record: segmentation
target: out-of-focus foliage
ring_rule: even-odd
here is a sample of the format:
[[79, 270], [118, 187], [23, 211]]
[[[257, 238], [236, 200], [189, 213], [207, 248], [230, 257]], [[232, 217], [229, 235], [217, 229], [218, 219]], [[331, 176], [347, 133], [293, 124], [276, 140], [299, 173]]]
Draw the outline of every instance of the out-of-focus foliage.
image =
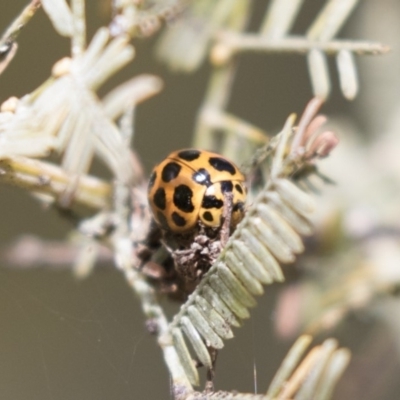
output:
[[[244, 0], [195, 1], [179, 0], [110, 0], [108, 25], [101, 28], [87, 41], [85, 0], [32, 0], [0, 38], [0, 74], [8, 67], [16, 53], [19, 31], [42, 6], [57, 32], [70, 40], [71, 54], [56, 63], [46, 82], [21, 99], [11, 98], [2, 104], [0, 111], [0, 182], [21, 186], [45, 204], [52, 204], [74, 223], [81, 242], [81, 251], [75, 264], [77, 275], [84, 276], [94, 267], [101, 243], [111, 250], [115, 263], [139, 298], [150, 331], [156, 334], [172, 383], [171, 392], [175, 399], [288, 399], [331, 398], [335, 385], [349, 362], [350, 350], [339, 348], [335, 339], [327, 340], [303, 356], [313, 337], [346, 322], [348, 312], [362, 309], [374, 314], [397, 334], [399, 328], [394, 317], [400, 310], [395, 293], [400, 283], [398, 200], [400, 185], [397, 151], [400, 120], [395, 112], [382, 134], [363, 150], [357, 135], [345, 137], [340, 146], [334, 131], [356, 131], [347, 124], [331, 118], [331, 126], [321, 129], [327, 119], [316, 112], [332, 91], [327, 59], [330, 54], [335, 57], [341, 92], [348, 99], [354, 99], [360, 89], [355, 59], [356, 54], [380, 54], [388, 51], [381, 43], [335, 39], [357, 4], [357, 0], [327, 0], [305, 33], [296, 37], [291, 34], [296, 18], [307, 2], [300, 0], [270, 0], [256, 32], [248, 32], [252, 2]], [[212, 70], [193, 136], [193, 146], [216, 150], [243, 164], [248, 178], [250, 203], [246, 216], [209, 270], [172, 320], [168, 320], [160, 303], [156, 284], [143, 273], [143, 244], [152, 239], [151, 220], [146, 200], [146, 181], [140, 161], [131, 145], [137, 104], [158, 93], [162, 86], [161, 79], [148, 75], [139, 76], [114, 89], [102, 99], [97, 94], [99, 87], [134, 58], [136, 39], [155, 34], [166, 21], [168, 26], [159, 39], [156, 55], [174, 71], [193, 72], [209, 57]], [[255, 296], [262, 295], [265, 285], [283, 281], [289, 268], [297, 273], [290, 286], [282, 289], [276, 310], [275, 330], [282, 337], [293, 337], [305, 332], [293, 345], [265, 395], [215, 392], [210, 379], [214, 372], [216, 352], [250, 314], [248, 308], [256, 306]], [[306, 54], [314, 97], [295, 127], [295, 115], [290, 115], [280, 133], [268, 136], [266, 127], [260, 128], [228, 111], [241, 54], [251, 50], [269, 55], [285, 52]], [[113, 178], [107, 181], [88, 175], [94, 155], [109, 167]], [[208, 370], [206, 390], [199, 394], [192, 388], [201, 382], [197, 368], [200, 363]], [[166, 255], [162, 247], [151, 255], [154, 262]], [[318, 209], [314, 231], [310, 216], [314, 208]], [[75, 204], [91, 208], [75, 215]], [[326, 193], [313, 202], [310, 195], [319, 191]], [[333, 190], [321, 184], [332, 183], [332, 178], [337, 184]], [[320, 172], [321, 159], [328, 156], [329, 160]]]

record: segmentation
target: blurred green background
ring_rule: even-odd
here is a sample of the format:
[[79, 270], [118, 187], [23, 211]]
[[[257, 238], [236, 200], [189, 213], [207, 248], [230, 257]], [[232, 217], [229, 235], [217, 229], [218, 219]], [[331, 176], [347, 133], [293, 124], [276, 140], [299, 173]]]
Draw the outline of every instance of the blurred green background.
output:
[[[134, 295], [119, 272], [112, 268], [99, 268], [87, 279], [78, 282], [68, 270], [56, 271], [43, 270], [19, 271], [2, 268], [0, 274], [0, 394], [1, 400], [138, 399], [169, 399], [169, 377], [155, 340], [145, 330], [143, 316]], [[135, 147], [148, 171], [170, 151], [189, 146], [198, 108], [201, 103], [209, 74], [207, 63], [192, 75], [172, 74], [153, 58], [154, 38], [134, 41], [137, 52], [134, 62], [103, 87], [101, 93], [105, 93], [117, 84], [139, 73], [152, 73], [164, 79], [165, 87], [161, 94], [142, 104], [137, 112]], [[271, 56], [246, 54], [240, 57], [240, 65], [229, 108], [233, 113], [271, 132], [277, 132], [290, 112], [300, 113], [312, 95], [304, 56]], [[274, 332], [274, 302], [282, 284], [269, 287], [243, 328], [235, 331], [236, 339], [227, 342], [219, 357], [217, 368], [216, 388], [254, 392], [254, 371], [256, 366], [258, 391], [263, 393], [292, 341], [279, 339]], [[399, 92], [388, 77], [399, 73], [398, 54], [383, 57], [366, 57], [358, 59], [361, 79], [361, 93], [352, 104], [341, 97], [333, 67], [334, 87], [331, 97], [322, 111], [328, 115], [348, 119], [365, 134], [365, 139], [378, 134], [380, 126]], [[20, 35], [18, 55], [0, 78], [0, 103], [12, 95], [19, 97], [30, 92], [48, 77], [52, 66], [57, 60], [69, 54], [69, 42], [57, 35], [43, 12], [39, 11]], [[9, 187], [0, 187], [1, 245], [5, 245], [22, 234], [32, 234], [49, 239], [63, 239], [69, 230], [69, 225], [53, 211], [44, 209], [24, 192]], [[341, 33], [342, 37], [375, 40], [393, 45], [396, 29], [399, 37], [399, 6], [395, 0], [366, 0], [357, 8]], [[375, 384], [376, 398], [371, 388], [371, 376], [356, 367], [374, 362], [356, 355], [337, 392], [336, 398], [367, 399], [395, 398], [396, 386], [392, 378], [400, 372], [397, 363], [384, 382]], [[339, 339], [342, 346], [361, 346], [360, 339], [373, 329], [371, 319], [352, 315], [344, 328], [331, 334]], [[24, 6], [27, 0], [3, 0], [0, 4], [0, 30], [4, 29]], [[307, 0], [295, 27], [295, 33], [304, 32], [324, 2]], [[101, 1], [88, 1], [89, 35], [108, 20], [101, 10]], [[257, 0], [250, 25], [255, 29], [260, 22], [267, 1]]]

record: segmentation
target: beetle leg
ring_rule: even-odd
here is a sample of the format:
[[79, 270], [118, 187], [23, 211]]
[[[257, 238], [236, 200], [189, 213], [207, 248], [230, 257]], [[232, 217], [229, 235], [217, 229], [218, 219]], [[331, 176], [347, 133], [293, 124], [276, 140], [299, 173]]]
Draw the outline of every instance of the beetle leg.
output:
[[221, 227], [220, 238], [221, 244], [223, 248], [226, 244], [229, 238], [230, 234], [230, 229], [232, 216], [233, 206], [233, 193], [231, 192], [225, 192], [224, 195], [223, 219], [223, 223]]

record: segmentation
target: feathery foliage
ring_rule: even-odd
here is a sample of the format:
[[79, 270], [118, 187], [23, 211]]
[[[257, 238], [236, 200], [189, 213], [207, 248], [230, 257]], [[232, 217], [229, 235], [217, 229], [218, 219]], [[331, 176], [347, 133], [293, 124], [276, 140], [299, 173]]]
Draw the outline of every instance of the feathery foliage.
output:
[[[304, 355], [314, 336], [341, 321], [345, 314], [395, 290], [399, 281], [395, 266], [400, 257], [392, 247], [386, 254], [389, 259], [381, 260], [378, 252], [366, 255], [356, 268], [350, 260], [351, 272], [336, 267], [345, 251], [338, 246], [329, 262], [341, 273], [331, 277], [325, 268], [317, 273], [309, 270], [299, 286], [312, 282], [323, 285], [325, 293], [316, 294], [319, 310], [303, 320], [298, 315], [297, 332], [306, 331], [294, 344], [264, 395], [215, 391], [211, 383], [200, 394], [192, 387], [201, 385], [197, 366], [202, 365], [213, 375], [216, 353], [250, 315], [249, 309], [257, 305], [256, 297], [264, 294], [265, 286], [284, 281], [288, 264], [301, 271], [301, 264], [310, 259], [323, 260], [317, 249], [314, 253], [310, 242], [320, 239], [315, 233], [312, 214], [320, 206], [313, 196], [316, 186], [329, 181], [319, 170], [320, 161], [336, 151], [339, 139], [329, 128], [322, 128], [327, 119], [318, 113], [323, 103], [327, 101], [332, 88], [327, 57], [335, 57], [341, 92], [346, 99], [354, 99], [359, 90], [355, 55], [384, 54], [389, 48], [379, 43], [335, 38], [357, 5], [357, 0], [328, 0], [303, 35], [291, 35], [296, 18], [307, 2], [299, 0], [270, 0], [256, 32], [248, 30], [252, 2], [242, 0], [197, 1], [179, 0], [109, 0], [109, 24], [100, 28], [88, 42], [84, 0], [32, 0], [0, 38], [0, 73], [8, 68], [17, 51], [17, 40], [21, 29], [42, 7], [57, 33], [70, 39], [70, 54], [55, 64], [47, 80], [32, 92], [19, 99], [12, 97], [0, 106], [0, 182], [22, 187], [43, 203], [51, 205], [74, 217], [75, 229], [84, 240], [77, 262], [83, 275], [95, 265], [100, 243], [112, 250], [115, 263], [139, 298], [144, 313], [155, 333], [172, 381], [172, 393], [175, 399], [329, 399], [350, 358], [350, 351], [339, 347], [336, 339], [328, 339]], [[203, 103], [200, 107], [193, 135], [193, 147], [217, 150], [241, 164], [248, 180], [250, 201], [244, 218], [192, 293], [183, 301], [178, 313], [169, 321], [161, 304], [157, 282], [145, 273], [142, 249], [151, 237], [151, 218], [146, 199], [146, 176], [132, 143], [137, 105], [162, 91], [161, 78], [146, 74], [130, 79], [101, 98], [98, 93], [101, 86], [134, 59], [136, 39], [154, 34], [165, 26], [156, 46], [157, 58], [177, 72], [194, 72], [209, 57], [211, 72]], [[251, 51], [265, 53], [298, 53], [305, 54], [314, 95], [297, 124], [295, 115], [291, 113], [280, 132], [274, 135], [228, 111], [241, 54]], [[108, 181], [88, 174], [95, 157], [108, 167], [113, 179]], [[160, 239], [150, 258], [155, 265], [167, 255]], [[280, 320], [288, 314], [288, 307], [282, 306]], [[354, 245], [353, 252], [361, 251]], [[300, 261], [296, 258], [305, 251]]]

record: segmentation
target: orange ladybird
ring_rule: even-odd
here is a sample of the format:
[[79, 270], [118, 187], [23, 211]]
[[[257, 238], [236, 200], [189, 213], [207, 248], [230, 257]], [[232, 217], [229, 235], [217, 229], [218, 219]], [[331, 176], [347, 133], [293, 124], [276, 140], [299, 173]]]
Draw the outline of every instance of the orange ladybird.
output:
[[215, 153], [194, 149], [184, 149], [169, 154], [166, 159], [155, 167], [150, 177], [148, 188], [148, 199], [155, 220], [162, 229], [177, 233], [185, 233], [195, 228], [200, 220], [207, 227], [217, 228], [221, 226], [225, 199], [224, 193], [231, 192], [233, 196], [232, 227], [236, 225], [243, 218], [246, 195], [245, 179], [243, 175], [235, 165], [224, 157]]

